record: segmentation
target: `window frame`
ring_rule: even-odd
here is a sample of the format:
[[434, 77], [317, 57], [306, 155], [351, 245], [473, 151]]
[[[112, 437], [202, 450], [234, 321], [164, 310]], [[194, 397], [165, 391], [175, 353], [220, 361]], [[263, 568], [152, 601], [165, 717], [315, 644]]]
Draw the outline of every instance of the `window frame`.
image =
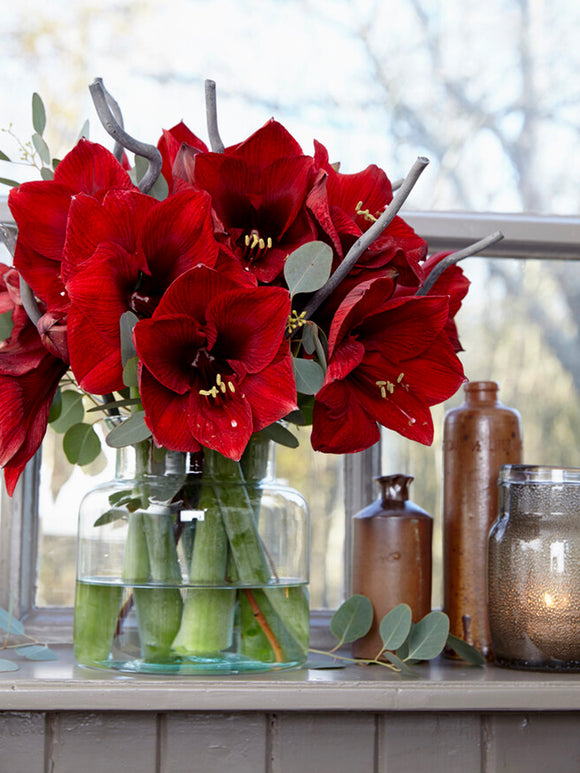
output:
[[[480, 257], [556, 260], [580, 260], [580, 218], [565, 216], [452, 212], [432, 212], [411, 211], [403, 213], [404, 219], [429, 243], [430, 253], [446, 250], [458, 250], [499, 229], [505, 238], [488, 249]], [[18, 485], [12, 500], [7, 496], [2, 482], [0, 494], [0, 606], [12, 609], [15, 616], [27, 619], [28, 631], [48, 642], [66, 642], [72, 639], [72, 608], [38, 608], [34, 607], [36, 577], [38, 530], [38, 479], [40, 471], [40, 459], [38, 454], [29, 464]], [[351, 516], [374, 499], [373, 477], [381, 472], [380, 443], [364, 452], [344, 456], [345, 536], [343, 563], [345, 569], [343, 581], [347, 596], [350, 572], [351, 535], [350, 522]], [[325, 646], [329, 618], [333, 610], [314, 610], [312, 614], [312, 646]], [[13, 222], [6, 202], [4, 198], [0, 202], [0, 222]]]

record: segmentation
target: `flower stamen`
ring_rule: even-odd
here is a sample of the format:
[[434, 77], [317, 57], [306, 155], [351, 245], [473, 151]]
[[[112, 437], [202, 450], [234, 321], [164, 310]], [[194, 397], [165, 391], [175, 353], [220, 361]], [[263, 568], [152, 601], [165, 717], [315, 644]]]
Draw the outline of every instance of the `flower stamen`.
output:
[[256, 229], [252, 229], [252, 231], [244, 236], [244, 243], [246, 250], [245, 256], [250, 264], [262, 258], [264, 253], [273, 247], [273, 241], [271, 237], [264, 239]]
[[307, 324], [306, 316], [306, 312], [304, 311], [299, 314], [294, 310], [292, 310], [291, 314], [287, 321], [286, 326], [286, 332], [289, 334], [293, 333], [296, 329], [300, 328]]
[[203, 396], [210, 397], [216, 399], [220, 393], [226, 395], [228, 388], [232, 394], [236, 391], [234, 383], [229, 380], [225, 383], [220, 373], [216, 374], [216, 384], [208, 390], [202, 389], [198, 390], [198, 393]]

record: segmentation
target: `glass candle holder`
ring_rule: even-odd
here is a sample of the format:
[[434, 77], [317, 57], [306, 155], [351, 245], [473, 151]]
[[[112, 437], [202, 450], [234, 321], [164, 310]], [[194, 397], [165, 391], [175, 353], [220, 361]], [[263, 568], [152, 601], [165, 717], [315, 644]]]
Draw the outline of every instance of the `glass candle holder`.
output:
[[488, 556], [488, 606], [494, 661], [501, 666], [523, 669], [550, 671], [580, 671], [580, 469], [521, 465], [505, 465], [499, 471], [499, 517], [490, 530]]

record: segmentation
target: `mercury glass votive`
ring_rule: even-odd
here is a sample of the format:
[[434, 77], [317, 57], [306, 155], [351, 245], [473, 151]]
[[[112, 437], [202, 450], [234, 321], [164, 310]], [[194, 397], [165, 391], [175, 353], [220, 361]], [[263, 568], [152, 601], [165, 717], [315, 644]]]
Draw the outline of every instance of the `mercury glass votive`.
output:
[[523, 669], [550, 671], [580, 671], [580, 469], [522, 465], [504, 465], [499, 471], [499, 515], [490, 532], [488, 551], [488, 606], [494, 662], [501, 666]]

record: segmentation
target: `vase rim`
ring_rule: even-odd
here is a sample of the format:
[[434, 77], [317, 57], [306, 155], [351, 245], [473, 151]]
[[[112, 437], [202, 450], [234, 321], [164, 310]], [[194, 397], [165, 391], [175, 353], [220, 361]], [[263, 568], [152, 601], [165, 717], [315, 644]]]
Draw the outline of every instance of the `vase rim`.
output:
[[499, 473], [499, 483], [523, 483], [546, 484], [554, 484], [569, 483], [576, 484], [580, 483], [580, 468], [545, 465], [512, 464], [510, 465], [501, 465]]

